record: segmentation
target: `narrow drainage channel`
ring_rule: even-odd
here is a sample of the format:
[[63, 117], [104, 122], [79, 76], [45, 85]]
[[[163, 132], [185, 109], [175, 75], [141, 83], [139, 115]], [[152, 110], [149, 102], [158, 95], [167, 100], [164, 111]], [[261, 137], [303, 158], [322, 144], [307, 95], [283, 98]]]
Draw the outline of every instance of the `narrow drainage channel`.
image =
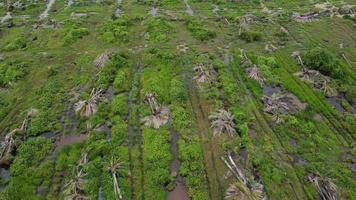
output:
[[174, 177], [175, 188], [171, 191], [170, 191], [168, 195], [167, 200], [190, 200], [187, 190], [185, 186], [183, 178], [180, 174], [179, 172], [181, 163], [180, 162], [178, 158], [179, 157], [178, 152], [178, 147], [179, 133], [172, 127], [170, 128], [171, 138], [172, 136], [171, 152], [173, 156], [173, 159], [170, 166], [171, 176]]
[[138, 92], [137, 90], [136, 103], [136, 122], [137, 126], [136, 130], [138, 143], [139, 147], [139, 159], [140, 163], [141, 179], [141, 184], [142, 198], [140, 199], [144, 200], [145, 199], [144, 181], [144, 171], [143, 152], [143, 140], [141, 126], [141, 116], [140, 112], [141, 100], [141, 79], [142, 69], [142, 65], [141, 61], [138, 65], [137, 74], [138, 79], [137, 86]]
[[128, 114], [127, 118], [128, 136], [129, 142], [128, 146], [129, 150], [129, 166], [131, 187], [131, 191], [132, 199], [136, 199], [135, 196], [135, 191], [134, 187], [135, 185], [133, 173], [133, 154], [134, 134], [134, 129], [132, 123], [132, 112], [133, 98], [134, 84], [134, 80], [135, 74], [131, 67], [131, 71], [130, 73], [131, 79], [129, 95], [128, 100]]

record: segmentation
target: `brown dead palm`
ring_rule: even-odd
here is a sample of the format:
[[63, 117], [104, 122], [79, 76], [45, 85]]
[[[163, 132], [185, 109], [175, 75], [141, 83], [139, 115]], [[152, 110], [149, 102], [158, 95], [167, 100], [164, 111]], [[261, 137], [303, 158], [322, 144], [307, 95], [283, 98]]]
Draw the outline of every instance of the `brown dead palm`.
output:
[[212, 112], [209, 117], [209, 118], [211, 121], [211, 127], [213, 130], [213, 134], [215, 135], [219, 135], [223, 133], [225, 133], [229, 135], [230, 136], [232, 136], [237, 133], [235, 129], [236, 125], [234, 121], [234, 116], [229, 112], [223, 109], [221, 109], [216, 112]]
[[98, 110], [98, 104], [101, 98], [102, 100], [103, 96], [103, 92], [102, 89], [96, 90], [98, 89], [93, 88], [88, 99], [86, 100], [81, 100], [76, 103], [75, 104], [74, 106], [75, 112], [79, 113], [82, 116], [88, 117], [97, 112]]
[[143, 120], [145, 126], [152, 126], [156, 129], [157, 129], [169, 122], [169, 108], [165, 106], [161, 106], [157, 103], [156, 98], [157, 95], [154, 93], [147, 93], [145, 96], [145, 101], [149, 104], [151, 111], [151, 115], [144, 117]]

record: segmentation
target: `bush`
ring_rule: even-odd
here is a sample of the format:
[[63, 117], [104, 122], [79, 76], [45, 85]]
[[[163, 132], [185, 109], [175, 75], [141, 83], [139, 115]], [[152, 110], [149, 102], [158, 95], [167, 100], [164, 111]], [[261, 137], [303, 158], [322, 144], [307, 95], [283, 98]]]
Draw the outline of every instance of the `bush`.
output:
[[97, 83], [100, 88], [108, 88], [111, 83], [114, 82], [116, 74], [119, 68], [121, 68], [127, 65], [127, 63], [126, 58], [118, 54], [114, 54], [111, 59], [100, 72], [98, 75], [97, 79]]
[[64, 44], [71, 44], [87, 35], [89, 35], [89, 29], [87, 28], [74, 27], [70, 28], [65, 31], [64, 40]]
[[147, 40], [151, 40], [157, 42], [164, 42], [168, 40], [168, 34], [172, 33], [173, 28], [171, 24], [165, 20], [161, 18], [150, 18], [147, 22], [147, 34], [146, 32], [145, 37]]
[[320, 71], [322, 74], [333, 77], [334, 78], [341, 78], [345, 75], [341, 67], [340, 63], [331, 53], [326, 50], [317, 48], [308, 51], [305, 55], [305, 64], [313, 69]]
[[187, 24], [188, 25], [188, 29], [192, 32], [193, 36], [194, 37], [198, 39], [203, 41], [206, 40], [211, 39], [216, 37], [216, 33], [215, 33], [211, 31], [200, 21], [193, 20], [189, 20]]
[[27, 43], [29, 42], [27, 38], [23, 37], [18, 37], [20, 38], [17, 38], [13, 41], [6, 45], [4, 48], [5, 51], [10, 51], [20, 49], [26, 48], [27, 47]]
[[102, 39], [107, 42], [124, 41], [126, 41], [128, 36], [128, 19], [125, 17], [121, 17], [114, 20], [110, 20], [104, 24], [101, 31], [102, 33]]
[[252, 42], [257, 41], [261, 41], [262, 39], [262, 34], [257, 32], [251, 31], [245, 31], [241, 33], [240, 38], [245, 41], [249, 43]]
[[11, 63], [6, 63], [0, 64], [0, 86], [8, 86], [12, 84], [14, 82], [20, 79], [25, 76], [26, 72], [26, 66], [24, 63], [14, 62], [9, 62]]

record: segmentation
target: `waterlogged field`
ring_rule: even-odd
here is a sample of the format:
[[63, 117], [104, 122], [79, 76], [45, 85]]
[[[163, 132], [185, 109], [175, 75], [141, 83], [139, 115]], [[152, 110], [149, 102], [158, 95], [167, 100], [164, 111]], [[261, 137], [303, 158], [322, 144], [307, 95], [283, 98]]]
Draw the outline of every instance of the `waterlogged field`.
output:
[[301, 1], [279, 0], [270, 1], [188, 0], [18, 0], [4, 0], [0, 5], [0, 199], [9, 200], [61, 199], [72, 200], [98, 199], [119, 200], [137, 199], [144, 200], [203, 200], [316, 199], [331, 200], [356, 198], [356, 72], [356, 6], [354, 1]]

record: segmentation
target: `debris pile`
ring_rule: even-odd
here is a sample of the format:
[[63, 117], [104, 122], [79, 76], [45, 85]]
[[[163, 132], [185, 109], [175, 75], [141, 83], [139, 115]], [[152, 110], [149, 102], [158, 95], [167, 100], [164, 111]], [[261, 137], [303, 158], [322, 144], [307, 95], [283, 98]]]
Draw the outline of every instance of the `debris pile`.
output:
[[228, 111], [224, 110], [225, 109], [221, 109], [216, 112], [212, 112], [209, 116], [209, 118], [211, 121], [211, 127], [213, 130], [213, 134], [216, 135], [220, 135], [223, 133], [225, 133], [229, 135], [229, 136], [233, 136], [236, 134], [236, 130], [235, 129], [236, 125], [234, 121], [234, 115]]
[[306, 67], [303, 62], [300, 52], [297, 51], [293, 52], [292, 57], [296, 58], [301, 66], [303, 71], [295, 73], [294, 75], [300, 78], [304, 81], [313, 84], [313, 87], [322, 91], [328, 97], [333, 97], [338, 95], [336, 90], [329, 86], [330, 81], [331, 81], [330, 77], [324, 75], [319, 72], [320, 71], [315, 70], [311, 70]]
[[281, 116], [285, 113], [296, 113], [306, 108], [306, 103], [302, 103], [296, 96], [290, 93], [286, 93], [282, 94], [278, 93], [274, 93], [270, 96], [264, 95], [263, 98], [264, 105], [265, 107], [264, 111], [268, 113], [273, 115], [273, 119], [277, 124], [282, 122], [282, 120]]
[[212, 79], [213, 74], [213, 70], [211, 65], [198, 64], [195, 68], [194, 66], [194, 70], [196, 74], [193, 78], [198, 84], [204, 83]]
[[151, 115], [145, 117], [143, 120], [145, 126], [149, 126], [153, 125], [154, 128], [157, 129], [164, 125], [168, 123], [169, 119], [169, 108], [165, 106], [162, 106], [157, 103], [156, 98], [157, 95], [154, 93], [147, 93], [145, 96], [145, 101], [149, 104], [151, 111]]

